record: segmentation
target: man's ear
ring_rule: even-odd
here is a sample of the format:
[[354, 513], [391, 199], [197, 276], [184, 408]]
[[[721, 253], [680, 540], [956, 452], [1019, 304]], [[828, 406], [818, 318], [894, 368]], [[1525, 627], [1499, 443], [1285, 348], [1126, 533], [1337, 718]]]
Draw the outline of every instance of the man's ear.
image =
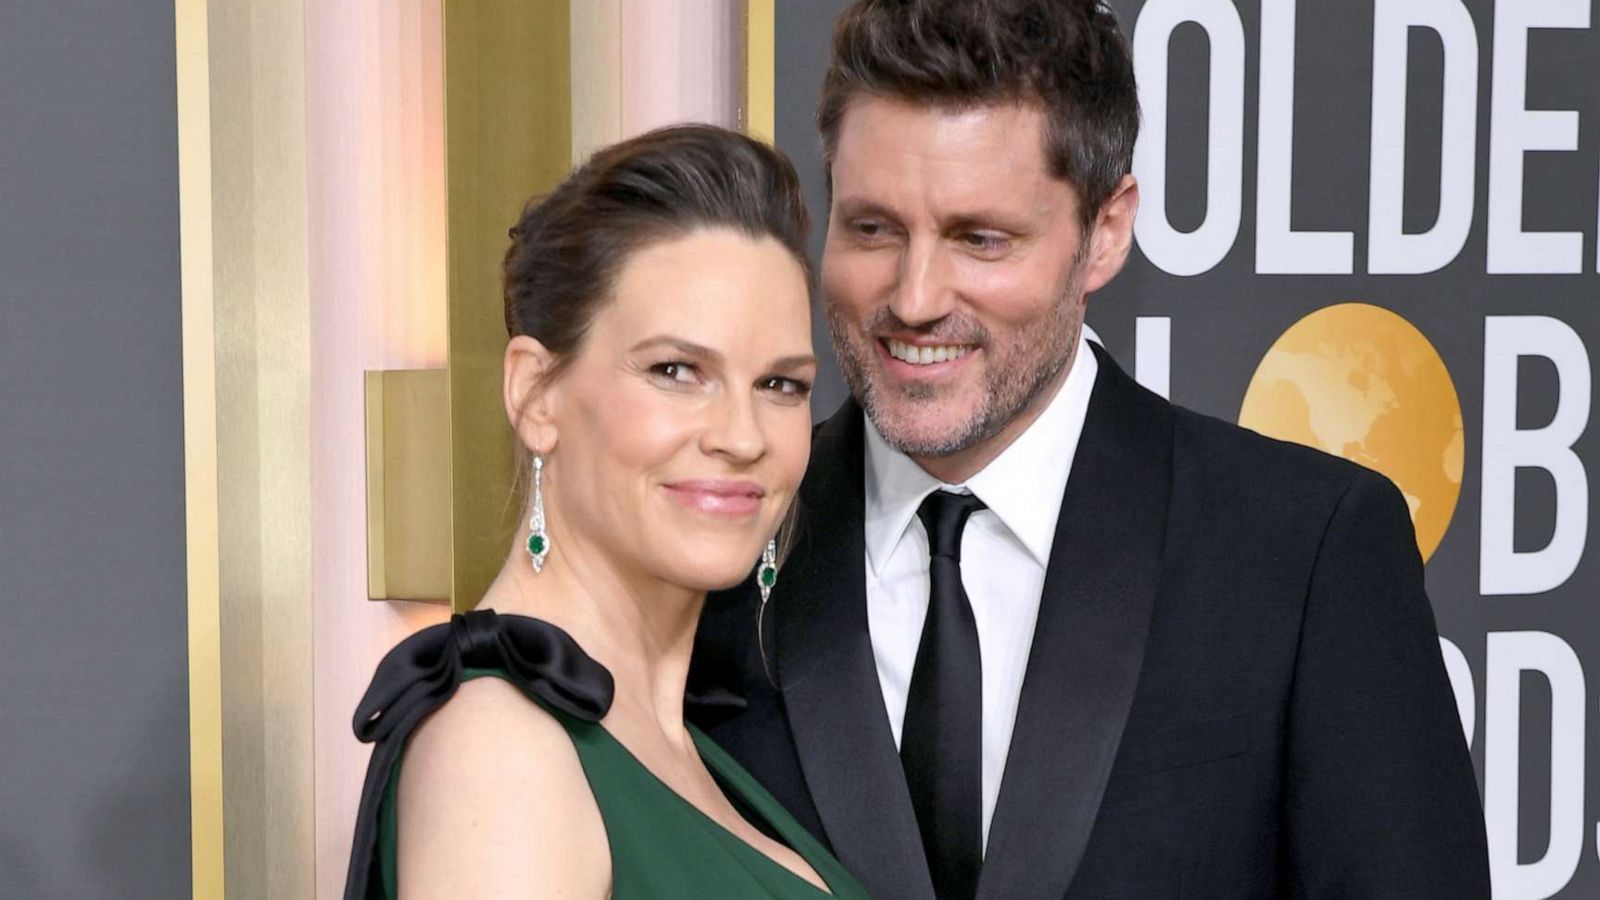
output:
[[508, 419], [522, 444], [531, 451], [543, 454], [553, 451], [558, 437], [554, 414], [557, 403], [556, 391], [547, 377], [552, 370], [555, 358], [542, 343], [530, 336], [520, 334], [509, 341], [505, 352], [503, 366], [503, 397]]
[[1134, 222], [1138, 210], [1139, 198], [1138, 183], [1132, 174], [1123, 175], [1116, 188], [1100, 208], [1094, 229], [1089, 238], [1091, 245], [1087, 259], [1083, 289], [1085, 294], [1094, 293], [1110, 282], [1122, 269], [1131, 250]]

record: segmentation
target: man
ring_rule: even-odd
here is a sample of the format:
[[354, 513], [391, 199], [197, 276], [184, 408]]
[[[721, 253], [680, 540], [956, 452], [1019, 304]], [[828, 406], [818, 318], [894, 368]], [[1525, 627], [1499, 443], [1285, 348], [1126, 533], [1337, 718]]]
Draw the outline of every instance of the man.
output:
[[1127, 259], [1139, 191], [1129, 171], [1139, 116], [1130, 58], [1110, 12], [1091, 0], [862, 0], [840, 19], [818, 116], [832, 191], [822, 282], [832, 339], [854, 399], [817, 429], [794, 544], [767, 605], [749, 587], [710, 600], [697, 647], [695, 682], [737, 691], [744, 709], [719, 721], [703, 711], [714, 736], [881, 898], [1488, 897], [1485, 837], [1475, 780], [1444, 670], [1407, 506], [1388, 480], [1351, 464], [1176, 408], [1138, 386], [1082, 334], [1085, 298], [1112, 280]]

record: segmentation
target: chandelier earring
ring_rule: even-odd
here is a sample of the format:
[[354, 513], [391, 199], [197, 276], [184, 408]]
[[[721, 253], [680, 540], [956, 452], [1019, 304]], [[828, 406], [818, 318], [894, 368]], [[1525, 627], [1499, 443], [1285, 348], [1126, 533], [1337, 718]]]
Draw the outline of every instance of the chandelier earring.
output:
[[763, 551], [757, 574], [757, 579], [763, 606], [768, 602], [771, 592], [777, 581], [778, 569], [776, 558], [776, 542], [774, 538], [768, 542]]
[[536, 453], [533, 458], [533, 501], [529, 524], [530, 532], [526, 546], [535, 573], [541, 573], [551, 545], [546, 528], [546, 523], [542, 492], [542, 473], [544, 462], [542, 455]]
[[769, 681], [774, 681], [765, 648], [764, 629], [765, 614], [772, 590], [777, 580], [778, 568], [776, 558], [776, 541], [774, 537], [765, 547], [757, 571], [757, 583], [760, 593], [761, 599], [757, 617], [757, 640], [763, 666], [766, 671]]

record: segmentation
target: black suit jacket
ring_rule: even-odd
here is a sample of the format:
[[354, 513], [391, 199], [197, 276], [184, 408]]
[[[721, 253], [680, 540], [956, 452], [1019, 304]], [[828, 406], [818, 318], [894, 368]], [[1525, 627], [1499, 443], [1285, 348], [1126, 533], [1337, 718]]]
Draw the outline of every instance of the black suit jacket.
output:
[[[1136, 384], [1096, 347], [1100, 367], [1062, 507], [979, 888], [984, 900], [1019, 898], [1489, 897], [1485, 831], [1475, 778], [1444, 669], [1408, 509], [1392, 483], [1366, 469], [1171, 406]], [[743, 711], [691, 707], [690, 712], [881, 900], [933, 900], [932, 887], [876, 673], [866, 616], [862, 412], [849, 403], [816, 431], [810, 470], [800, 491], [802, 530], [757, 632], [758, 596], [749, 585], [708, 599], [690, 681], [701, 696], [720, 686], [744, 697]]]

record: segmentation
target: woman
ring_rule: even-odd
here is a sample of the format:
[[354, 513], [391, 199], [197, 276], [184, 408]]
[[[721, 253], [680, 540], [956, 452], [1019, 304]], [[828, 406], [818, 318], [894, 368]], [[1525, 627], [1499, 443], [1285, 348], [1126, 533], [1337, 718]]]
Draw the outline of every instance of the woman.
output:
[[808, 391], [817, 367], [811, 349], [805, 212], [795, 172], [777, 151], [734, 133], [701, 125], [660, 130], [602, 151], [522, 216], [505, 259], [504, 403], [527, 459], [527, 525], [477, 610], [412, 637], [386, 656], [355, 718], [358, 736], [374, 741], [346, 897], [460, 898], [539, 897], [864, 897], [849, 876], [749, 775], [683, 719], [684, 692], [695, 628], [706, 593], [756, 575], [769, 586], [776, 576], [777, 538], [810, 454]]
[[776, 576], [777, 536], [810, 454], [811, 320], [805, 252], [806, 216], [795, 173], [777, 151], [716, 127], [664, 129], [605, 150], [521, 216], [506, 256], [505, 410], [528, 461], [527, 523], [477, 611], [408, 638], [382, 662], [354, 722], [361, 740], [375, 740], [346, 890], [347, 897], [865, 897], [842, 867], [729, 757], [683, 720], [683, 696], [696, 623], [707, 592], [756, 576], [769, 586]]

